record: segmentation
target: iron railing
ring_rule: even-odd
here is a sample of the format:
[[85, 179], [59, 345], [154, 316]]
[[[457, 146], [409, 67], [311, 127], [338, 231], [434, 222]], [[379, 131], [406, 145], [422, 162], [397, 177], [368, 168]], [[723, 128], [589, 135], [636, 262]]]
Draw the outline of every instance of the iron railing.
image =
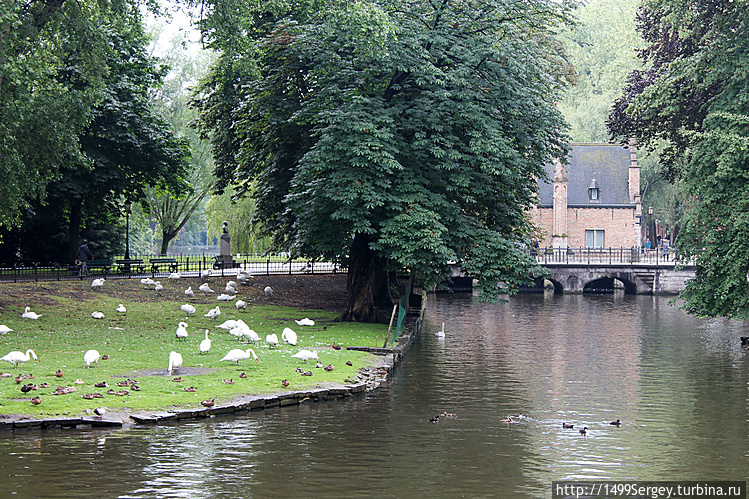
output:
[[[588, 265], [603, 264], [610, 265], [631, 264], [665, 266], [677, 266], [675, 249], [670, 249], [665, 252], [661, 249], [615, 248], [532, 248], [528, 250], [529, 254], [535, 257], [537, 262], [544, 265], [551, 264]], [[682, 261], [677, 265], [683, 265]]]

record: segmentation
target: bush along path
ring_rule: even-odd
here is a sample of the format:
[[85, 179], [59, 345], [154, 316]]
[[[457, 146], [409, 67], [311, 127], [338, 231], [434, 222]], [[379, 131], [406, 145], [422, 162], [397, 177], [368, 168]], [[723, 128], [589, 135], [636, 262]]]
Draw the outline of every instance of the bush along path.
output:
[[[404, 348], [401, 343], [395, 355], [381, 348], [387, 329], [385, 325], [335, 322], [335, 311], [303, 308], [298, 287], [285, 289], [277, 277], [273, 294], [264, 292], [267, 284], [257, 278], [231, 292], [229, 279], [162, 279], [159, 285], [138, 279], [10, 284], [0, 286], [0, 330], [12, 329], [0, 336], [0, 355], [9, 361], [0, 363], [0, 427], [6, 429], [57, 426], [104, 426], [195, 417], [348, 396], [379, 386]], [[25, 355], [29, 349], [28, 360], [19, 362], [17, 368], [6, 357], [14, 350]], [[295, 308], [284, 307], [284, 293], [294, 294]], [[181, 357], [180, 365], [173, 365], [169, 374], [171, 351]], [[242, 351], [241, 359], [224, 360], [234, 350]], [[337, 280], [323, 283], [322, 287], [341, 286], [340, 275]], [[300, 287], [315, 290], [318, 285], [306, 280]], [[22, 318], [26, 307], [39, 318]], [[267, 336], [275, 334], [279, 343], [266, 342]], [[321, 291], [312, 291], [313, 301], [321, 299]], [[237, 301], [246, 302], [246, 308], [236, 308]], [[213, 292], [198, 290], [205, 283]], [[327, 276], [310, 276], [310, 279], [325, 280]], [[194, 295], [184, 294], [189, 286]]]

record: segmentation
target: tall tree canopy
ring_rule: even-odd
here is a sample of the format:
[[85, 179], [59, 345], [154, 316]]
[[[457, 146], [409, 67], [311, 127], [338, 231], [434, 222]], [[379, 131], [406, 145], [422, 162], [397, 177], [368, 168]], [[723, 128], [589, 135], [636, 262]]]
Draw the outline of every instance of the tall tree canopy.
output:
[[668, 177], [682, 180], [690, 207], [683, 222], [679, 244], [680, 256], [685, 259], [694, 258], [698, 264], [696, 278], [688, 283], [684, 295], [686, 309], [699, 315], [749, 317], [749, 247], [746, 243], [749, 230], [749, 120], [749, 81], [746, 77], [749, 69], [749, 3], [726, 0], [646, 0], [638, 14], [640, 32], [647, 45], [640, 53], [644, 68], [631, 73], [621, 98], [616, 102], [609, 121], [611, 135], [622, 139], [633, 135], [650, 150], [663, 144], [660, 164]]
[[303, 256], [341, 260], [348, 264], [348, 307], [343, 319], [376, 321], [378, 306], [390, 311], [386, 271], [405, 268], [418, 274], [426, 287], [443, 279], [449, 262], [457, 262], [480, 281], [484, 291], [495, 294], [499, 281], [511, 288], [527, 281], [536, 264], [521, 251], [531, 231], [526, 216], [544, 163], [565, 152], [564, 120], [553, 104], [562, 83], [564, 60], [552, 31], [565, 21], [569, 6], [562, 2], [539, 0], [444, 0], [308, 1], [263, 3], [224, 1], [211, 3], [201, 27], [211, 45], [221, 51], [222, 55], [204, 89], [201, 103], [203, 128], [212, 137], [220, 182], [256, 186], [257, 217], [271, 234]]

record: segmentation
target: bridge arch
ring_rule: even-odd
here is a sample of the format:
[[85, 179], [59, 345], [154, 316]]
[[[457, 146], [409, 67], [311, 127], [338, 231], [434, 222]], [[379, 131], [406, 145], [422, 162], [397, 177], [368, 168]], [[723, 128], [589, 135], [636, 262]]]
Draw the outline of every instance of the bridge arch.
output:
[[598, 277], [587, 282], [583, 287], [582, 294], [610, 294], [614, 293], [618, 286], [616, 284], [617, 282], [621, 283], [625, 294], [637, 294], [637, 284], [625, 279], [618, 275], [616, 276], [607, 275]]

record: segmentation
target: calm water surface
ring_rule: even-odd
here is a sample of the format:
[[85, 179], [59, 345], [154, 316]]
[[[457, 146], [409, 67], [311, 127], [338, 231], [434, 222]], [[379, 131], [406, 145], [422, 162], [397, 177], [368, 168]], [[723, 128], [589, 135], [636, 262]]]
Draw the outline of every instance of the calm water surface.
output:
[[[474, 304], [468, 295], [431, 295], [425, 330], [386, 389], [348, 401], [319, 403], [172, 426], [142, 427], [119, 431], [56, 432], [0, 436], [0, 497], [152, 498], [277, 497], [458, 497], [549, 498], [552, 480], [572, 479], [707, 480], [749, 480], [749, 360], [737, 337], [749, 335], [741, 323], [724, 320], [703, 320], [687, 316], [662, 298], [638, 296], [522, 296], [503, 305]], [[459, 415], [432, 425], [427, 419], [443, 410]], [[525, 414], [518, 423], [499, 422], [512, 413]], [[445, 323], [446, 339], [442, 340], [433, 335]], [[577, 427], [589, 426], [589, 437], [580, 436]], [[561, 422], [575, 423], [575, 430], [562, 430]], [[608, 425], [614, 418], [624, 421], [620, 428]]]

